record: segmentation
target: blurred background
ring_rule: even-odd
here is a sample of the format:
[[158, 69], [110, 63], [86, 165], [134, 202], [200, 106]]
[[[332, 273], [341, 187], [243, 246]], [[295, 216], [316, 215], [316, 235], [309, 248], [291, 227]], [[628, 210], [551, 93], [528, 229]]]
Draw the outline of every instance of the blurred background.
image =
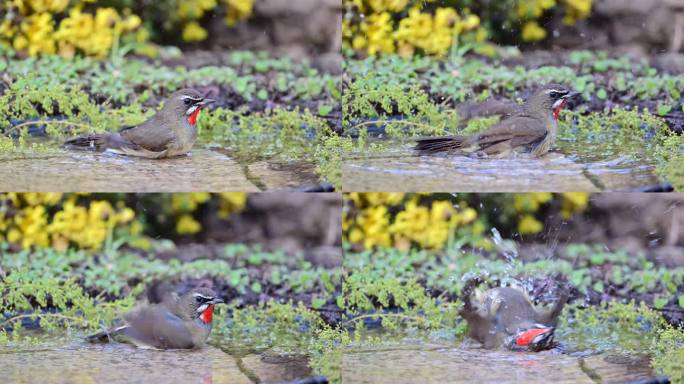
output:
[[114, 0], [103, 1], [83, 0], [70, 1], [62, 0], [11, 0], [0, 3], [0, 42], [12, 47], [24, 55], [57, 54], [68, 58], [78, 53], [101, 58], [124, 45], [140, 54], [157, 56], [165, 51], [158, 49], [164, 46], [177, 46], [187, 50], [265, 50], [277, 56], [306, 57], [324, 56], [320, 62], [335, 61], [339, 53], [341, 41], [341, 10], [339, 2], [327, 0], [297, 0], [285, 2], [276, 0], [180, 0], [146, 1]]
[[681, 54], [684, 48], [684, 3], [678, 0], [517, 0], [475, 1], [469, 0], [387, 1], [343, 0], [344, 13], [343, 30], [343, 47], [360, 55], [375, 55], [381, 53], [397, 53], [403, 56], [411, 56], [416, 53], [443, 56], [454, 46], [491, 56], [497, 55], [497, 45], [515, 46], [526, 51], [538, 49], [576, 49], [606, 50], [618, 55], [627, 55], [633, 58], [654, 57], [655, 64], [673, 71], [684, 71], [684, 62]]

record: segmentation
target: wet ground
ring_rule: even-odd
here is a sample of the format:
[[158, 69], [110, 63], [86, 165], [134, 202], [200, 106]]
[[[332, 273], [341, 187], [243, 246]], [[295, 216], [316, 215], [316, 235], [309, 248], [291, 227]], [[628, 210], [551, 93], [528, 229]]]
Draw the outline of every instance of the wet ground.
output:
[[623, 155], [592, 157], [571, 151], [554, 151], [541, 158], [525, 154], [503, 159], [481, 159], [458, 155], [445, 155], [417, 156], [411, 149], [411, 145], [404, 145], [385, 154], [345, 160], [343, 167], [343, 189], [349, 191], [384, 191], [389, 190], [407, 192], [432, 191], [493, 192], [523, 192], [543, 190], [553, 192], [561, 192], [582, 190], [591, 192], [644, 190], [659, 184], [652, 163]]
[[295, 359], [266, 353], [262, 354], [231, 355], [216, 347], [208, 346], [198, 350], [172, 350], [166, 351], [139, 349], [123, 344], [93, 345], [78, 341], [64, 345], [54, 347], [17, 350], [0, 349], [0, 370], [3, 374], [2, 382], [21, 383], [180, 383], [209, 383], [218, 384], [261, 383], [284, 382], [307, 378], [312, 374], [305, 359]]
[[311, 165], [303, 162], [291, 163], [280, 163], [273, 161], [242, 164], [226, 155], [206, 149], [194, 149], [191, 155], [168, 159], [154, 160], [124, 156], [111, 153], [99, 153], [58, 151], [32, 154], [22, 157], [13, 156], [0, 157], [0, 190], [17, 191], [44, 191], [75, 192], [79, 191], [106, 192], [144, 192], [233, 191], [253, 192], [270, 189], [287, 189], [309, 187], [317, 184], [317, 178]]
[[604, 355], [584, 356], [573, 356], [550, 351], [535, 353], [496, 351], [467, 347], [456, 347], [452, 345], [409, 344], [395, 347], [354, 349], [344, 352], [342, 372], [345, 382], [359, 383], [456, 383], [620, 383], [636, 381], [655, 377], [646, 359], [638, 356], [630, 357]]

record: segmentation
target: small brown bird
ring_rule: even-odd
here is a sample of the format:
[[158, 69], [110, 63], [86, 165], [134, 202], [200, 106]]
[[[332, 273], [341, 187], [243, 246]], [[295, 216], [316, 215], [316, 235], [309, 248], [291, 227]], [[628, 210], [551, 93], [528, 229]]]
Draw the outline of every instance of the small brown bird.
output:
[[494, 349], [502, 346], [515, 350], [527, 350], [538, 351], [551, 348], [553, 344], [553, 335], [558, 318], [568, 298], [567, 288], [562, 290], [553, 306], [549, 309], [536, 309], [526, 292], [516, 288], [508, 287], [493, 288], [483, 293], [476, 291], [473, 299], [473, 289], [482, 281], [478, 279], [472, 279], [467, 282], [462, 294], [463, 306], [460, 313], [468, 323], [470, 337], [480, 342], [486, 349]]
[[86, 340], [92, 342], [107, 342], [112, 339], [116, 341], [130, 343], [143, 348], [170, 349], [191, 349], [201, 347], [206, 341], [212, 328], [214, 304], [224, 303], [213, 290], [206, 288], [197, 288], [182, 296], [174, 294], [170, 295], [161, 303], [142, 307], [126, 315], [124, 325], [88, 336]]
[[196, 140], [197, 134], [196, 121], [200, 112], [207, 104], [215, 101], [207, 98], [194, 89], [181, 89], [170, 96], [166, 101], [163, 108], [149, 119], [140, 125], [123, 129], [117, 133], [93, 134], [78, 137], [67, 141], [64, 146], [69, 149], [108, 151], [120, 154], [134, 156], [157, 159], [183, 155], [188, 153]]
[[554, 145], [556, 138], [558, 116], [561, 110], [570, 98], [578, 94], [561, 85], [551, 84], [543, 87], [532, 95], [522, 106], [519, 110], [509, 117], [481, 132], [468, 136], [453, 136], [431, 137], [418, 139], [415, 148], [420, 154], [431, 154], [441, 152], [451, 152], [465, 154], [474, 154], [478, 157], [504, 157], [513, 152], [531, 152], [538, 157], [547, 153]]

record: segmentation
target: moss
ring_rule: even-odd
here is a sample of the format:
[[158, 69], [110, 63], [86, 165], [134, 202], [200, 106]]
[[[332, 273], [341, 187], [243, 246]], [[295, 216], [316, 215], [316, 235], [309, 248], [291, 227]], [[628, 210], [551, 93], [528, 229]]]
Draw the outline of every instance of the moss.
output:
[[684, 330], [668, 326], [660, 330], [654, 344], [654, 356], [652, 361], [652, 365], [658, 372], [668, 376], [672, 383], [684, 383], [684, 366], [682, 363], [684, 360]]

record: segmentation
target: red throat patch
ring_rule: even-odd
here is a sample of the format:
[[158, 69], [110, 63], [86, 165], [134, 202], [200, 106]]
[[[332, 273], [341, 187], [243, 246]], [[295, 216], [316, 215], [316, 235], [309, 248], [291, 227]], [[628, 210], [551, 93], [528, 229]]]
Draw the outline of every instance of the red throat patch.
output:
[[191, 125], [196, 125], [196, 121], [199, 114], [202, 108], [201, 107], [197, 107], [188, 118], [188, 123]]
[[554, 116], [556, 121], [558, 120], [559, 116], [559, 114], [562, 108], [563, 108], [567, 101], [567, 99], [564, 99], [559, 106], [555, 109], [554, 110]]
[[[206, 310], [205, 310], [201, 313], [200, 318], [205, 324], [208, 324], [212, 322], [213, 318], [213, 312], [214, 306], [213, 304], [209, 304]], [[195, 115], [195, 113], [192, 114]]]
[[548, 332], [550, 328], [534, 328], [521, 332], [516, 339], [516, 344], [519, 346], [528, 346], [532, 340], [539, 335]]

